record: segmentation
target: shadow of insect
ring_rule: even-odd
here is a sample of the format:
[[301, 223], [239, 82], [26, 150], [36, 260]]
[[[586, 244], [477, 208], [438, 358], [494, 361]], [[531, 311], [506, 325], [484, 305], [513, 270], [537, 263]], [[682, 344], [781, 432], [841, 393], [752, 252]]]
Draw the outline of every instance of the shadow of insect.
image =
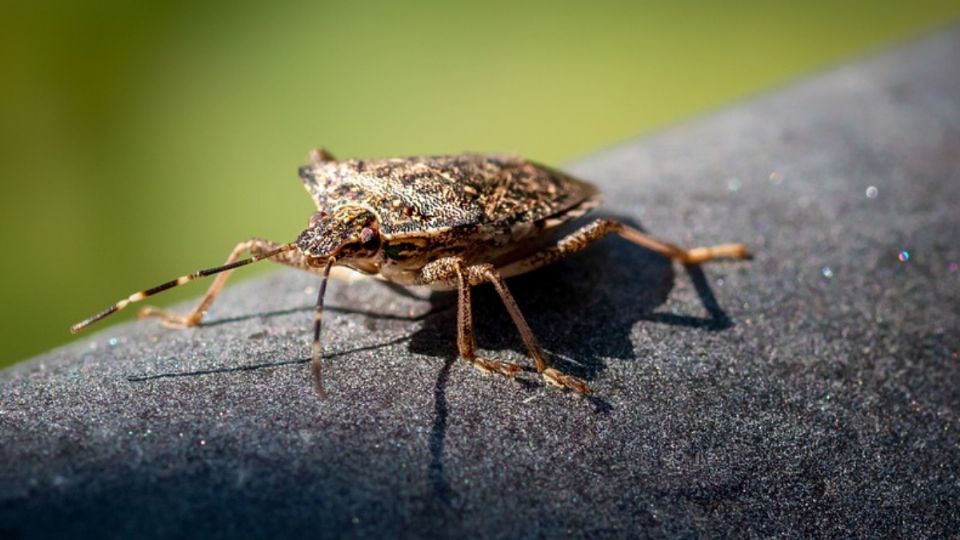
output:
[[[529, 323], [553, 362], [567, 372], [593, 381], [605, 367], [604, 358], [634, 359], [634, 349], [629, 337], [637, 322], [642, 321], [719, 331], [732, 327], [733, 323], [720, 306], [700, 265], [683, 266], [706, 312], [707, 317], [658, 312], [657, 308], [666, 303], [676, 280], [674, 266], [669, 259], [611, 236], [583, 252], [531, 273], [512, 278], [508, 284]], [[445, 359], [434, 388], [434, 418], [429, 444], [431, 456], [429, 475], [439, 513], [455, 511], [456, 494], [445, 478], [443, 460], [448, 414], [446, 387], [451, 369], [457, 361], [456, 328], [455, 293], [435, 292], [429, 297], [433, 308], [421, 328], [410, 337], [409, 348], [411, 352]], [[490, 351], [510, 350], [520, 355], [527, 355], [522, 342], [492, 287], [476, 287], [473, 304], [476, 335], [480, 348]], [[608, 414], [613, 408], [602, 396], [602, 389], [598, 395], [584, 396], [598, 414]], [[524, 386], [538, 388], [540, 383], [526, 382]], [[525, 364], [531, 374], [534, 370], [529, 360]], [[617, 218], [633, 226], [629, 219]]]

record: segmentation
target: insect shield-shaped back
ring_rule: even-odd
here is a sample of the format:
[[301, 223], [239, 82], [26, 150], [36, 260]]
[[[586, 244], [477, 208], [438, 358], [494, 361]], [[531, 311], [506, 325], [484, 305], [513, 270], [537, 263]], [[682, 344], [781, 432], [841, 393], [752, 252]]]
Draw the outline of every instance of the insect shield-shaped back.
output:
[[296, 243], [301, 252], [321, 266], [332, 257], [343, 263], [357, 262], [376, 257], [379, 252], [381, 243], [379, 228], [379, 221], [375, 213], [363, 206], [341, 206], [331, 212], [317, 212], [310, 218], [308, 228], [299, 235]]

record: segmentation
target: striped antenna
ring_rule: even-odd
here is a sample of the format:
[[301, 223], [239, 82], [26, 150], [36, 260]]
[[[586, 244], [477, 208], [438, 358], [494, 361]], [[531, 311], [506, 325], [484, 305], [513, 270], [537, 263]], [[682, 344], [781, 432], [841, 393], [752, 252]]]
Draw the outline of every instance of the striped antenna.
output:
[[325, 293], [330, 272], [336, 258], [330, 257], [325, 267], [321, 284], [318, 295], [314, 319], [314, 328], [312, 348], [312, 360], [311, 365], [314, 377], [317, 392], [322, 397], [326, 397], [326, 393], [323, 387], [322, 374], [322, 359], [321, 332]]
[[296, 243], [290, 243], [271, 251], [217, 267], [200, 270], [145, 290], [137, 292], [118, 302], [98, 313], [70, 327], [70, 332], [76, 334], [92, 324], [108, 316], [125, 308], [130, 304], [171, 288], [182, 285], [199, 278], [216, 274], [272, 257], [280, 253], [296, 248]]

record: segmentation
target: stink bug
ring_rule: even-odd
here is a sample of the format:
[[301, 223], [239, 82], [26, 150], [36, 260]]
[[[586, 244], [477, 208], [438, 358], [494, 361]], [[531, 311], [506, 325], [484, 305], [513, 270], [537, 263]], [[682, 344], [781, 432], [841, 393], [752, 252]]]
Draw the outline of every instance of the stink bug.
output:
[[[295, 241], [283, 244], [257, 238], [238, 243], [222, 266], [201, 270], [133, 294], [71, 328], [74, 334], [99, 320], [149, 296], [204, 276], [219, 274], [197, 306], [184, 316], [149, 307], [141, 310], [140, 317], [158, 317], [171, 326], [197, 326], [234, 268], [266, 259], [322, 275], [313, 326], [312, 369], [317, 391], [324, 395], [321, 373], [321, 326], [326, 283], [335, 264], [404, 286], [421, 286], [458, 291], [457, 343], [460, 356], [480, 371], [514, 377], [523, 369], [517, 364], [478, 355], [471, 310], [471, 287], [490, 281], [501, 298], [541, 376], [549, 384], [587, 395], [591, 389], [583, 380], [552, 368], [503, 279], [528, 272], [581, 250], [610, 233], [687, 265], [720, 258], [741, 259], [750, 257], [743, 243], [685, 249], [657, 239], [615, 220], [598, 219], [561, 238], [548, 242], [559, 226], [594, 209], [601, 201], [596, 187], [558, 171], [521, 158], [479, 154], [338, 161], [322, 148], [310, 153], [310, 163], [299, 168], [299, 176], [318, 209]], [[253, 256], [239, 259], [245, 251]]]

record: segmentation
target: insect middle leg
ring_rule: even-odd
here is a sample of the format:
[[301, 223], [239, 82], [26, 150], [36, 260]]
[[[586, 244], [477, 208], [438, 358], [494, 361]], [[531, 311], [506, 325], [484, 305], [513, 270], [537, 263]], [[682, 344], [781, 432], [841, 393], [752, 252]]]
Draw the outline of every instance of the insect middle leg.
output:
[[458, 347], [461, 356], [479, 370], [488, 373], [494, 372], [509, 376], [513, 376], [523, 370], [519, 365], [498, 360], [484, 358], [476, 355], [477, 348], [472, 319], [471, 286], [489, 281], [494, 286], [519, 332], [535, 364], [536, 371], [551, 385], [570, 389], [582, 394], [590, 394], [590, 388], [584, 381], [576, 377], [564, 374], [551, 367], [538, 342], [501, 276], [491, 264], [484, 264], [467, 266], [462, 259], [452, 257], [435, 261], [425, 266], [421, 272], [421, 280], [423, 284], [445, 282], [456, 285], [458, 292]]
[[[175, 327], [189, 327], [199, 325], [203, 316], [218, 295], [232, 271], [228, 270], [218, 274], [197, 306], [187, 314], [183, 315], [172, 314], [165, 310], [149, 306], [142, 308], [138, 314], [139, 318], [155, 317], [161, 319], [165, 325]], [[238, 260], [243, 253], [249, 251], [253, 256], [261, 255], [280, 248], [283, 244], [263, 239], [255, 238], [237, 244], [228, 257], [224, 264], [229, 264]], [[306, 270], [313, 270], [306, 262], [299, 251], [293, 250], [280, 253], [270, 258], [272, 261]]]
[[625, 225], [618, 221], [606, 219], [597, 219], [559, 240], [555, 245], [547, 247], [524, 258], [505, 265], [500, 268], [501, 275], [508, 277], [524, 273], [552, 263], [567, 256], [580, 251], [609, 234], [614, 233], [631, 242], [685, 264], [697, 264], [718, 259], [745, 259], [751, 256], [745, 244], [725, 244], [687, 249], [657, 239], [632, 227]]

